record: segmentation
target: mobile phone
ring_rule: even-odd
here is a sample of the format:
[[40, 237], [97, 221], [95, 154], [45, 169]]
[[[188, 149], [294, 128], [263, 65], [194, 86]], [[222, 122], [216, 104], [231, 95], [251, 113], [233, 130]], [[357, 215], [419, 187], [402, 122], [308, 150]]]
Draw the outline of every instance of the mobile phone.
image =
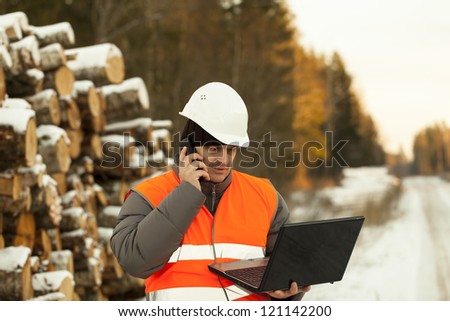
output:
[[188, 137], [180, 141], [180, 152], [184, 147], [188, 147], [187, 148], [186, 156], [187, 155], [194, 153], [195, 153], [195, 148], [193, 143], [191, 142], [190, 137]]
[[[180, 152], [181, 154], [181, 150], [185, 147], [187, 147], [187, 149], [186, 156], [196, 152], [195, 150], [195, 146], [192, 140], [190, 135], [188, 135], [188, 137], [180, 141]], [[203, 181], [204, 179], [202, 176], [199, 180], [199, 181]], [[201, 169], [196, 169], [199, 170]]]

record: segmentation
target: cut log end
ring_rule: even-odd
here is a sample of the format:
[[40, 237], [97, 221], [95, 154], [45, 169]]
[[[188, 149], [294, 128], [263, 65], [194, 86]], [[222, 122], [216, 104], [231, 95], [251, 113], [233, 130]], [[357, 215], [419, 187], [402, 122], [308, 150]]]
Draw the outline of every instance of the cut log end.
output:
[[110, 82], [110, 83], [117, 84], [121, 83], [124, 79], [125, 73], [125, 67], [123, 58], [118, 56], [115, 56], [110, 58], [109, 57], [106, 69], [106, 73], [107, 77]]
[[28, 123], [26, 132], [25, 137], [25, 164], [28, 168], [34, 165], [37, 152], [37, 147], [38, 149], [37, 142], [36, 127], [36, 123], [35, 119], [30, 119]]
[[62, 66], [56, 70], [55, 75], [55, 87], [60, 96], [70, 95], [72, 93], [73, 87], [75, 80], [73, 73], [70, 69], [65, 66]]
[[0, 68], [0, 105], [5, 100], [6, 94], [5, 78], [3, 70], [3, 68]]

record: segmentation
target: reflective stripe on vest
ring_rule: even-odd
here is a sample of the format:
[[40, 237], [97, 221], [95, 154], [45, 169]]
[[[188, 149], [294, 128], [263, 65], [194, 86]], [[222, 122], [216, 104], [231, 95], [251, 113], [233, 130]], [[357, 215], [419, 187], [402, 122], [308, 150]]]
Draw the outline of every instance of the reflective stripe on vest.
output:
[[[227, 299], [222, 288], [202, 287], [179, 287], [146, 293], [146, 299], [150, 301], [166, 301], [170, 300], [181, 301], [222, 301]], [[245, 299], [250, 294], [238, 286], [232, 285], [225, 288], [227, 292], [228, 300], [236, 300]], [[267, 299], [264, 295], [261, 299]]]
[[[225, 288], [231, 300], [256, 300], [267, 299], [267, 295], [259, 295], [253, 294], [233, 284], [227, 280], [220, 278], [208, 270], [208, 264], [214, 262], [214, 248], [217, 262], [229, 261], [235, 259], [240, 259], [264, 257], [268, 232], [277, 206], [277, 196], [275, 190], [269, 181], [233, 171], [231, 183], [222, 196], [214, 216], [203, 205], [186, 232], [178, 249], [174, 251], [167, 264], [160, 270], [151, 275], [146, 281], [146, 292], [151, 300], [204, 300], [204, 292], [218, 300], [226, 299], [221, 286]], [[174, 172], [170, 172], [143, 182], [133, 189], [148, 199], [155, 208], [180, 183]], [[214, 240], [212, 240], [212, 229], [214, 225]]]
[[214, 249], [212, 245], [196, 245], [186, 244], [179, 247], [172, 255], [169, 260], [169, 263], [174, 263], [181, 260], [214, 260], [214, 250], [215, 250], [217, 257], [236, 259], [248, 259], [264, 257], [265, 252], [265, 248], [240, 244], [224, 243], [214, 244]]

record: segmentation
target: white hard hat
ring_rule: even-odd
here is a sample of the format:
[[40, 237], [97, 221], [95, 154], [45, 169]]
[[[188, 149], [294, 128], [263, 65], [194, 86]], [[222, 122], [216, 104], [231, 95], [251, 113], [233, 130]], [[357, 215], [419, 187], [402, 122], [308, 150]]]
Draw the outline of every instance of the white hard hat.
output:
[[184, 108], [179, 114], [195, 122], [216, 139], [225, 144], [239, 146], [249, 146], [249, 138], [247, 132], [248, 115], [246, 105], [238, 93], [231, 86], [218, 82], [211, 82], [197, 89], [193, 94]]

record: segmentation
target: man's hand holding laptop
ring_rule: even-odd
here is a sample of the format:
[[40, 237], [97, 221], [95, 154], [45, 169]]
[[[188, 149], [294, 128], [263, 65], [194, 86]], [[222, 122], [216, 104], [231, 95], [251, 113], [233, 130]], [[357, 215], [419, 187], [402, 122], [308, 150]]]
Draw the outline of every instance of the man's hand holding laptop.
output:
[[281, 290], [271, 291], [267, 292], [267, 294], [276, 299], [285, 299], [294, 295], [301, 293], [305, 293], [311, 290], [311, 286], [305, 286], [301, 288], [298, 288], [298, 286], [296, 282], [292, 282], [289, 289], [287, 290]]

